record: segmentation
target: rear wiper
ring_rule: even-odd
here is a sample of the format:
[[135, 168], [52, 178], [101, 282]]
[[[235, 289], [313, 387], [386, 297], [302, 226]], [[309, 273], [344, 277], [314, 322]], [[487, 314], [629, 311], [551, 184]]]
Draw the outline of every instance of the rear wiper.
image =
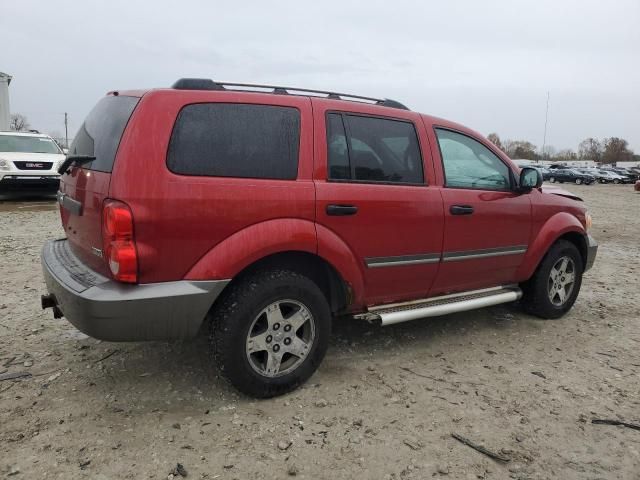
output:
[[91, 162], [97, 158], [95, 156], [85, 155], [67, 155], [65, 159], [58, 169], [58, 173], [61, 175], [68, 173], [68, 168], [73, 164], [80, 165]]

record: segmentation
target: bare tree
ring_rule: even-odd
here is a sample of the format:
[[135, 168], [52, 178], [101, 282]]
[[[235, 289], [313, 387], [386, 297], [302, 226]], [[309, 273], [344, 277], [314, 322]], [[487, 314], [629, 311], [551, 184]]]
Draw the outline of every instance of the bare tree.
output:
[[510, 157], [514, 159], [526, 159], [533, 160], [537, 158], [536, 151], [536, 146], [530, 142], [522, 140], [505, 140], [503, 144], [504, 146], [503, 151]]
[[501, 140], [497, 133], [490, 133], [487, 137], [487, 139], [491, 142], [497, 147], [502, 150], [504, 150]]
[[590, 160], [598, 162], [601, 160], [603, 149], [601, 142], [597, 139], [591, 137], [584, 140], [579, 144], [578, 151], [578, 155], [581, 160]]
[[604, 148], [602, 158], [603, 163], [611, 164], [622, 161], [632, 161], [633, 153], [628, 147], [628, 143], [626, 140], [616, 137], [612, 137], [603, 140]]
[[10, 120], [10, 130], [19, 131], [27, 131], [30, 129], [30, 125], [26, 116], [16, 113], [11, 115]]
[[561, 150], [555, 155], [553, 159], [559, 161], [573, 161], [578, 159], [578, 155], [572, 150], [570, 149], [565, 149]]

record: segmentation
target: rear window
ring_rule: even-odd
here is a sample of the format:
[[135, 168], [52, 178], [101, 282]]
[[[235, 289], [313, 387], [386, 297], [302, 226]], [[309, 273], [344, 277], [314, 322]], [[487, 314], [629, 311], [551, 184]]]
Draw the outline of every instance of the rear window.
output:
[[139, 101], [139, 97], [119, 96], [107, 96], [100, 100], [89, 114], [80, 128], [69, 150], [69, 155], [84, 155], [95, 156], [96, 160], [83, 165], [83, 168], [105, 172], [112, 172], [115, 157], [123, 132], [134, 109]]
[[167, 161], [168, 168], [175, 173], [188, 175], [280, 179], [293, 179], [297, 177], [300, 130], [300, 113], [296, 108], [276, 106], [245, 104], [206, 103], [189, 105], [183, 108], [179, 114], [171, 136]]

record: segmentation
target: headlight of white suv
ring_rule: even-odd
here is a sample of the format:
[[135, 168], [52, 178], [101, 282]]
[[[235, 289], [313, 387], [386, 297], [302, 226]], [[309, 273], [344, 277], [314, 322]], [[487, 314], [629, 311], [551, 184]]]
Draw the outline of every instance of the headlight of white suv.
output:
[[0, 171], [9, 171], [11, 168], [11, 164], [8, 160], [0, 158]]

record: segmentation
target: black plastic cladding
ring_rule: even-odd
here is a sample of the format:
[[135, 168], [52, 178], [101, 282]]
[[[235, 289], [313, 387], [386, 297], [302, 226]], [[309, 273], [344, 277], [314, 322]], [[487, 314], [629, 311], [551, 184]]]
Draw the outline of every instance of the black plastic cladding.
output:
[[[311, 93], [326, 95], [330, 99], [336, 99], [354, 101], [363, 100], [373, 102], [377, 105], [406, 110], [410, 109], [398, 101], [387, 99], [381, 99], [356, 95], [327, 91], [290, 87], [286, 87], [269, 85], [216, 82], [210, 79], [192, 78], [181, 78], [174, 83], [171, 88], [182, 90], [214, 90], [221, 91], [228, 90], [224, 86], [239, 87], [231, 90], [242, 90], [242, 87], [255, 88], [263, 88], [272, 89], [274, 94], [290, 94], [289, 90], [294, 92]], [[256, 91], [254, 90], [244, 90], [247, 91]]]

